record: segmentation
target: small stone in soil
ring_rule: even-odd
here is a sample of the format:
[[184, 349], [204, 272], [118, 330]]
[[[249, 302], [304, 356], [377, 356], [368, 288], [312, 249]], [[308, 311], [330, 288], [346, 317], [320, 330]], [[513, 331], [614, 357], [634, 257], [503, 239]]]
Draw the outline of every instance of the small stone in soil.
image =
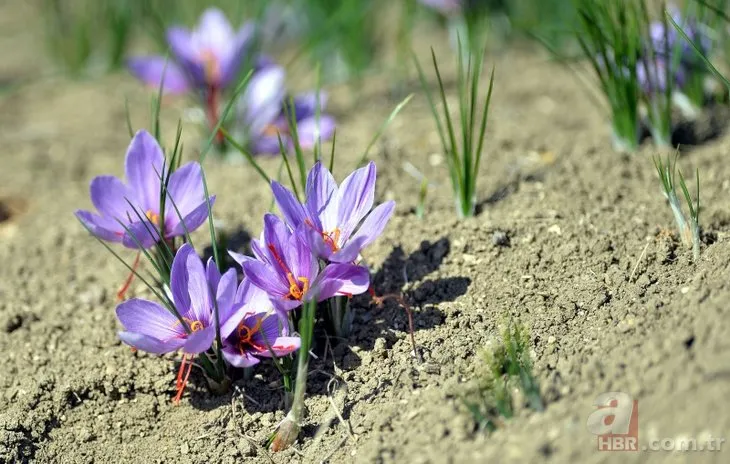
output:
[[509, 238], [505, 232], [500, 230], [498, 230], [492, 233], [492, 241], [493, 245], [503, 247], [509, 246]]

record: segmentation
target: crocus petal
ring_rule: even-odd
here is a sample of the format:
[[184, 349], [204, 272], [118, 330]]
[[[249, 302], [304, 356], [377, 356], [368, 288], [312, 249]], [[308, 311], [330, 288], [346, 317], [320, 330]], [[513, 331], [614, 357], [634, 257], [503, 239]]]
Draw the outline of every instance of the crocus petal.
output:
[[206, 277], [208, 281], [211, 291], [215, 294], [217, 294], [220, 281], [222, 276], [214, 260], [211, 256], [206, 263]]
[[106, 241], [117, 242], [121, 242], [124, 232], [121, 226], [115, 221], [109, 218], [99, 216], [88, 211], [78, 210], [75, 213], [76, 217], [82, 222], [92, 235]]
[[204, 202], [205, 197], [202, 176], [202, 170], [200, 164], [196, 162], [190, 162], [175, 170], [170, 176], [168, 187], [168, 194], [174, 204], [170, 205], [168, 209], [172, 215], [177, 216], [177, 213], [174, 208], [175, 206], [183, 218], [190, 213], [199, 205]]
[[231, 46], [231, 40], [234, 35], [233, 28], [223, 12], [219, 8], [212, 7], [205, 10], [201, 16], [197, 27], [194, 33], [196, 42], [199, 49], [208, 48], [213, 51], [225, 50]]
[[162, 57], [154, 56], [149, 57], [142, 57], [132, 58], [127, 61], [127, 66], [131, 74], [147, 85], [158, 90], [161, 84], [164, 93], [177, 94], [183, 94], [190, 91], [190, 84], [187, 76], [183, 70], [175, 63]]
[[164, 163], [164, 156], [161, 148], [153, 136], [144, 130], [140, 130], [133, 137], [126, 154], [125, 167], [126, 177], [130, 187], [136, 194], [139, 205], [145, 213], [149, 211], [159, 214], [161, 187], [161, 179], [164, 175], [163, 169]]
[[333, 117], [328, 115], [320, 115], [319, 121], [313, 116], [297, 122], [297, 129], [298, 139], [302, 148], [307, 149], [313, 149], [319, 140], [328, 140], [333, 136], [335, 129], [335, 121]]
[[219, 322], [221, 326], [234, 315], [237, 310], [241, 308], [234, 307], [234, 302], [238, 288], [237, 277], [236, 270], [230, 269], [223, 275], [217, 288], [216, 299], [219, 317]]
[[[204, 200], [203, 203], [194, 208], [190, 213], [183, 217], [183, 221], [181, 223], [178, 218], [170, 219], [169, 222], [172, 225], [169, 231], [166, 232], [166, 238], [170, 238], [185, 235], [185, 228], [187, 232], [191, 233], [200, 227], [209, 217], [209, 206]], [[210, 200], [210, 208], [211, 210], [215, 202], [216, 196], [209, 196]]]
[[289, 287], [287, 283], [283, 281], [281, 277], [268, 266], [261, 262], [257, 261], [249, 261], [242, 264], [246, 278], [254, 285], [265, 291], [265, 292], [274, 297], [281, 298], [289, 292]]
[[283, 249], [286, 263], [293, 276], [298, 279], [306, 278], [310, 286], [316, 276], [319, 268], [319, 265], [303, 237], [303, 232], [308, 226], [302, 225], [289, 237], [286, 247]]
[[195, 254], [195, 251], [191, 245], [186, 243], [181, 246], [177, 251], [172, 263], [170, 278], [170, 289], [173, 301], [178, 311], [186, 311], [191, 305], [190, 296], [188, 290], [189, 280], [187, 264], [188, 257]]
[[[279, 140], [277, 136], [262, 136], [253, 138], [249, 143], [249, 148], [254, 155], [281, 155], [281, 145], [279, 144]], [[290, 143], [290, 139], [282, 133], [281, 140], [285, 150], [286, 150]]]
[[372, 207], [374, 200], [374, 196], [376, 177], [376, 168], [375, 163], [371, 161], [367, 166], [356, 170], [345, 179], [340, 186], [338, 193], [338, 222], [340, 229], [342, 239], [347, 240], [357, 225]]
[[395, 208], [395, 202], [391, 200], [380, 205], [371, 211], [363, 222], [354, 236], [348, 239], [347, 244], [341, 249], [330, 257], [330, 260], [334, 262], [351, 262], [355, 260], [359, 254], [361, 250], [374, 241], [377, 237], [381, 235], [384, 229], [391, 217]]
[[90, 188], [90, 193], [91, 201], [99, 212], [110, 218], [120, 220], [126, 223], [137, 220], [133, 207], [130, 205], [136, 205], [137, 199], [133, 192], [119, 179], [114, 176], [97, 176], [91, 181]]
[[242, 267], [244, 262], [251, 260], [254, 260], [254, 258], [235, 252], [229, 250], [228, 252], [229, 256], [233, 259]]
[[211, 311], [213, 306], [212, 303], [210, 290], [206, 276], [206, 272], [201, 260], [191, 247], [188, 248], [193, 252], [189, 252], [184, 255], [185, 268], [187, 277], [187, 290], [190, 301], [190, 308], [178, 308], [182, 313], [193, 321], [200, 321], [206, 327], [210, 325], [212, 317]]
[[117, 305], [116, 312], [117, 317], [127, 332], [135, 333], [148, 336], [160, 340], [166, 340], [178, 338], [186, 334], [178, 319], [166, 309], [154, 302], [142, 299], [134, 298]]
[[122, 242], [125, 247], [133, 249], [138, 249], [140, 248], [147, 249], [153, 246], [160, 241], [160, 236], [156, 225], [146, 219], [143, 221], [138, 221], [128, 225], [123, 235]]
[[138, 333], [126, 331], [118, 332], [119, 339], [128, 345], [142, 351], [155, 354], [163, 354], [173, 352], [179, 350], [186, 341], [182, 338], [177, 338], [166, 340], [160, 340], [156, 338]]
[[[298, 121], [306, 119], [315, 116], [317, 112], [317, 92], [307, 92], [296, 96], [293, 100], [294, 105], [295, 115]], [[320, 91], [319, 94], [319, 111], [321, 115], [326, 106], [327, 100], [327, 96], [326, 92]]]
[[205, 86], [205, 70], [199, 60], [198, 50], [192, 39], [190, 31], [180, 27], [172, 27], [167, 30], [166, 38], [172, 54], [181, 65], [184, 70], [182, 74], [186, 74], [195, 86], [199, 88]]
[[[276, 118], [280, 115], [286, 91], [284, 86], [285, 74], [283, 68], [276, 66], [268, 66], [257, 72], [252, 76], [238, 104], [238, 108], [251, 137], [259, 138], [266, 128], [275, 122]], [[277, 144], [274, 148], [273, 153], [278, 153], [278, 144], [276, 137], [272, 137]], [[271, 148], [271, 143], [267, 143], [265, 148]]]
[[305, 211], [303, 206], [291, 191], [276, 181], [272, 181], [271, 186], [276, 203], [284, 218], [290, 228], [295, 229], [305, 221], [306, 217]]
[[235, 367], [243, 368], [250, 367], [259, 363], [261, 361], [254, 356], [248, 353], [241, 354], [237, 347], [229, 346], [224, 346], [222, 350], [224, 357], [228, 363]]
[[298, 230], [298, 232], [306, 243], [312, 254], [313, 254], [319, 258], [329, 261], [331, 256], [334, 254], [331, 246], [325, 242], [324, 238], [321, 232], [311, 227], [303, 227]]
[[258, 356], [271, 357], [273, 352], [277, 357], [285, 356], [299, 349], [301, 344], [301, 341], [299, 337], [277, 337], [270, 343], [271, 351], [267, 350], [258, 353]]
[[186, 340], [181, 349], [187, 354], [198, 354], [207, 350], [211, 347], [216, 334], [215, 327], [211, 325], [201, 330], [196, 331], [188, 335]]
[[[284, 222], [277, 216], [268, 212], [264, 217], [264, 241], [261, 245], [266, 247], [267, 251], [267, 255], [274, 253], [281, 259], [286, 259], [285, 253], [288, 251], [288, 244], [291, 233]], [[271, 264], [278, 264], [279, 260], [272, 256]], [[285, 271], [281, 270], [282, 274]]]
[[254, 34], [255, 26], [253, 22], [247, 22], [238, 30], [233, 41], [233, 44], [230, 49], [227, 56], [222, 59], [221, 65], [221, 79], [220, 83], [221, 87], [226, 87], [233, 81], [240, 70], [243, 60], [246, 55], [248, 46]]
[[318, 161], [309, 172], [305, 191], [307, 208], [321, 223], [318, 229], [322, 232], [325, 227], [327, 231], [332, 230], [337, 226], [337, 196], [338, 188], [333, 176], [329, 171], [322, 163]]
[[339, 263], [327, 265], [317, 278], [309, 294], [313, 296], [317, 296], [318, 301], [322, 301], [336, 295], [345, 295], [349, 296], [359, 294], [365, 292], [369, 287], [369, 274], [367, 269], [361, 266], [350, 264], [342, 264]]

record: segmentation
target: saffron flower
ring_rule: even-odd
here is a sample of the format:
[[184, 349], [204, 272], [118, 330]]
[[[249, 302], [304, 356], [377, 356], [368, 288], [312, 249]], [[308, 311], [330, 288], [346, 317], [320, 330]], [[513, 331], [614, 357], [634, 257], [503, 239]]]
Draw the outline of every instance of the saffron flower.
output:
[[303, 206], [291, 191], [276, 181], [272, 181], [272, 188], [277, 205], [289, 226], [293, 229], [301, 230], [305, 240], [312, 251], [316, 256], [327, 261], [343, 263], [357, 260], [361, 250], [374, 241], [383, 231], [393, 213], [395, 205], [395, 201], [388, 201], [371, 210], [374, 200], [376, 177], [376, 167], [374, 161], [352, 173], [338, 187], [331, 173], [321, 162], [317, 162], [309, 172], [305, 192], [306, 200]]
[[[208, 217], [208, 205], [206, 201], [200, 164], [196, 162], [187, 163], [170, 174], [165, 197], [162, 202], [163, 181], [167, 176], [164, 155], [157, 141], [148, 132], [141, 130], [135, 134], [128, 148], [125, 161], [125, 173], [127, 184], [115, 176], [106, 175], [94, 178], [90, 185], [91, 200], [99, 214], [83, 210], [76, 211], [77, 218], [96, 236], [104, 241], [119, 242], [129, 248], [148, 248], [160, 241], [160, 230], [165, 240], [184, 235], [198, 228]], [[214, 204], [215, 197], [210, 197], [210, 207]]]
[[250, 367], [260, 362], [260, 358], [265, 358], [275, 356], [279, 357], [287, 355], [297, 350], [301, 343], [300, 338], [289, 336], [289, 323], [285, 314], [275, 309], [267, 294], [262, 290], [251, 284], [249, 279], [245, 279], [241, 287], [243, 304], [242, 308], [236, 312], [237, 317], [229, 319], [230, 322], [221, 328], [222, 336], [224, 336], [222, 353], [228, 363], [236, 367]]
[[[637, 63], [637, 79], [641, 88], [645, 95], [653, 95], [664, 92], [667, 87], [667, 60], [656, 56], [653, 67], [650, 60], [642, 60]], [[686, 74], [680, 63], [677, 69], [669, 72], [670, 85], [674, 88], [680, 89], [685, 83]]]
[[253, 37], [254, 27], [253, 23], [246, 23], [238, 31], [234, 30], [222, 11], [216, 8], [208, 8], [202, 15], [198, 25], [193, 31], [180, 27], [173, 27], [167, 30], [167, 40], [173, 58], [169, 61], [163, 56], [154, 56], [133, 58], [128, 61], [128, 66], [131, 73], [145, 83], [156, 88], [162, 84], [163, 90], [170, 93], [185, 93], [194, 89], [202, 90], [208, 93], [226, 88], [234, 79], [238, 73], [245, 55]]
[[267, 214], [264, 219], [264, 230], [260, 240], [252, 240], [251, 245], [255, 258], [247, 257], [231, 252], [231, 256], [241, 264], [246, 277], [252, 284], [265, 291], [269, 296], [274, 306], [284, 311], [295, 309], [304, 302], [316, 297], [319, 302], [334, 296], [350, 296], [365, 292], [369, 287], [369, 275], [366, 268], [348, 263], [338, 263], [330, 264], [320, 271], [319, 263], [308, 247], [303, 237], [305, 229], [301, 228], [292, 232], [282, 220], [273, 214]]
[[194, 355], [204, 352], [210, 348], [216, 335], [214, 320], [214, 304], [217, 305], [220, 323], [223, 327], [240, 307], [241, 300], [238, 294], [237, 276], [234, 270], [230, 270], [221, 276], [212, 260], [207, 263], [207, 270], [190, 244], [184, 244], [177, 252], [173, 260], [170, 279], [170, 288], [176, 314], [155, 302], [136, 298], [128, 300], [118, 306], [116, 310], [117, 317], [125, 329], [117, 334], [123, 342], [137, 349], [154, 354], [162, 354], [181, 350], [187, 355]]
[[280, 154], [279, 135], [285, 148], [291, 150], [293, 146], [288, 118], [292, 111], [295, 119], [299, 144], [304, 149], [312, 149], [319, 139], [326, 140], [332, 137], [335, 127], [334, 117], [322, 113], [326, 105], [326, 95], [319, 93], [319, 118], [316, 113], [318, 102], [316, 92], [303, 93], [292, 98], [293, 108], [288, 100], [285, 84], [285, 72], [281, 66], [271, 63], [263, 66], [255, 72], [238, 102], [237, 111], [243, 126], [244, 145], [254, 154]]

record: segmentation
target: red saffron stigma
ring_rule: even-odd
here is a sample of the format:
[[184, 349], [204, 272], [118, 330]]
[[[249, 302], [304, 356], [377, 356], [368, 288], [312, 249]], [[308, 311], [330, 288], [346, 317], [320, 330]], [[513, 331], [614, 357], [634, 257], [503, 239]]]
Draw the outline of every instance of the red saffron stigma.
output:
[[[187, 384], [193, 365], [189, 355], [184, 354], [182, 360], [178, 373], [176, 380], [176, 387], [177, 391], [176, 395], [173, 399], [173, 405], [179, 405], [181, 398]], [[187, 369], [185, 368], [187, 363]]]
[[139, 263], [140, 257], [141, 252], [138, 252], [132, 265], [132, 269], [117, 293], [117, 300], [122, 302], [125, 298], [125, 295], [131, 284], [135, 276], [135, 272], [138, 267]]
[[[214, 86], [209, 86], [206, 97], [206, 103], [207, 115], [211, 132], [215, 129], [218, 123], [218, 89]], [[224, 137], [223, 133], [220, 129], [216, 132], [215, 137], [216, 143], [220, 144], [224, 141]]]

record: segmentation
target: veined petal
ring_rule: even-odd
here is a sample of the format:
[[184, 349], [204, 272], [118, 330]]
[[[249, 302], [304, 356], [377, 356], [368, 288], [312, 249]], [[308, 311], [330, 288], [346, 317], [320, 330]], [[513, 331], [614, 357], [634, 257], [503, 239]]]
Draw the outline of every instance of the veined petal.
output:
[[127, 227], [122, 238], [122, 242], [125, 247], [133, 249], [138, 249], [140, 248], [147, 249], [153, 246], [160, 241], [159, 231], [156, 225], [146, 219], [143, 221], [137, 221], [126, 226]]
[[103, 240], [113, 242], [121, 242], [124, 234], [123, 228], [115, 221], [110, 219], [110, 218], [99, 216], [88, 211], [78, 210], [75, 213], [76, 217], [80, 220], [93, 235]]
[[271, 186], [276, 203], [285, 220], [291, 229], [295, 229], [305, 221], [306, 217], [305, 211], [303, 206], [291, 191], [276, 181], [272, 181]]
[[188, 285], [187, 289], [190, 300], [190, 308], [187, 312], [183, 307], [178, 309], [193, 321], [199, 321], [206, 327], [212, 325], [212, 310], [213, 308], [210, 289], [207, 281], [205, 269], [199, 256], [190, 247], [188, 248], [193, 251], [185, 254], [185, 263], [188, 281]]
[[297, 232], [305, 242], [312, 254], [321, 259], [329, 261], [333, 253], [332, 247], [326, 243], [322, 234], [316, 228], [305, 226], [299, 228]]
[[217, 288], [216, 299], [219, 317], [219, 322], [221, 326], [228, 320], [234, 316], [238, 309], [234, 304], [238, 287], [236, 270], [230, 269], [225, 273], [224, 273]]
[[268, 212], [264, 217], [264, 242], [259, 245], [265, 247], [267, 252], [272, 259], [271, 264], [284, 275], [286, 274], [285, 270], [281, 268], [279, 260], [282, 259], [286, 262], [286, 254], [289, 239], [291, 232], [283, 221], [277, 216]]
[[[184, 217], [181, 223], [175, 214], [175, 220], [170, 219], [171, 228], [166, 233], [166, 238], [170, 238], [185, 235], [185, 229], [191, 233], [199, 228], [209, 217], [209, 207], [205, 200]], [[216, 196], [214, 195], [209, 197], [210, 199], [210, 208], [212, 208], [215, 202]]]
[[124, 327], [127, 332], [135, 333], [148, 336], [160, 340], [166, 340], [180, 338], [186, 334], [178, 319], [166, 309], [154, 302], [142, 299], [134, 298], [117, 305], [116, 312], [117, 318]]
[[144, 130], [140, 130], [134, 136], [128, 148], [125, 163], [126, 177], [130, 187], [135, 193], [141, 209], [145, 212], [149, 210], [158, 214], [160, 208], [161, 180], [165, 175], [163, 171], [164, 157], [161, 147], [151, 134]]
[[198, 354], [207, 350], [211, 347], [215, 337], [215, 327], [211, 325], [188, 335], [186, 340], [181, 349], [187, 354]]
[[177, 94], [184, 94], [191, 90], [188, 78], [184, 71], [174, 62], [158, 56], [153, 56], [149, 57], [138, 57], [127, 60], [127, 66], [131, 74], [148, 86], [158, 90], [161, 84], [164, 93]]
[[333, 176], [325, 166], [319, 160], [312, 168], [308, 174], [306, 188], [306, 205], [312, 216], [317, 217], [320, 222], [320, 233], [324, 227], [328, 231], [333, 230], [337, 225], [337, 202], [338, 188]]
[[168, 206], [166, 208], [172, 216], [178, 216], [174, 208], [175, 206], [183, 218], [190, 213], [198, 206], [205, 201], [205, 196], [202, 175], [202, 170], [200, 164], [196, 162], [190, 162], [175, 170], [170, 176], [167, 190], [168, 196]]
[[90, 187], [90, 195], [92, 203], [101, 214], [109, 217], [118, 219], [124, 222], [135, 222], [137, 218], [130, 203], [135, 206], [138, 203], [136, 195], [116, 176], [96, 176], [91, 182]]
[[355, 235], [349, 238], [346, 245], [341, 249], [330, 257], [330, 260], [334, 262], [351, 262], [355, 260], [362, 250], [380, 236], [391, 217], [395, 207], [395, 202], [391, 200], [378, 206], [370, 212], [359, 228]]
[[348, 239], [358, 224], [372, 207], [374, 201], [374, 197], [376, 177], [376, 168], [375, 163], [371, 161], [367, 166], [356, 170], [345, 179], [340, 186], [338, 194], [338, 223], [340, 227], [341, 236], [344, 241]]
[[172, 294], [172, 298], [176, 308], [181, 313], [187, 312], [191, 305], [191, 299], [188, 291], [189, 281], [187, 262], [189, 256], [195, 254], [195, 251], [191, 245], [186, 243], [181, 246], [177, 251], [172, 263], [170, 278], [170, 289]]
[[232, 251], [229, 250], [228, 253], [231, 258], [235, 260], [237, 264], [242, 267], [244, 262], [251, 260], [255, 260], [255, 258], [239, 253]]
[[247, 279], [254, 285], [263, 290], [271, 296], [277, 298], [282, 298], [289, 293], [289, 287], [287, 282], [283, 280], [281, 275], [263, 263], [258, 261], [244, 262], [242, 266]]
[[237, 347], [225, 345], [222, 350], [224, 357], [228, 363], [235, 367], [243, 368], [250, 367], [259, 363], [261, 361], [254, 356], [246, 352], [241, 354]]
[[220, 281], [222, 276], [213, 258], [211, 256], [206, 263], [206, 277], [208, 281], [211, 291], [215, 294], [217, 294]]
[[258, 356], [271, 357], [272, 350], [277, 357], [279, 357], [287, 355], [299, 349], [301, 345], [301, 339], [298, 337], [278, 337], [272, 341], [274, 342], [269, 342], [271, 347], [271, 351], [265, 350], [258, 354]]
[[313, 149], [319, 140], [325, 141], [330, 139], [333, 135], [335, 130], [335, 121], [333, 117], [328, 115], [320, 115], [319, 121], [313, 116], [303, 119], [297, 123], [298, 139], [302, 148], [307, 149]]
[[318, 301], [322, 301], [333, 296], [341, 295], [345, 295], [349, 296], [364, 293], [369, 287], [369, 274], [367, 269], [361, 266], [350, 264], [344, 264], [336, 263], [327, 265], [317, 278], [309, 294], [317, 296]]
[[182, 338], [176, 338], [165, 340], [161, 340], [148, 335], [126, 331], [122, 331], [118, 333], [119, 338], [126, 344], [139, 350], [154, 354], [163, 354], [173, 352], [179, 350], [186, 340]]

